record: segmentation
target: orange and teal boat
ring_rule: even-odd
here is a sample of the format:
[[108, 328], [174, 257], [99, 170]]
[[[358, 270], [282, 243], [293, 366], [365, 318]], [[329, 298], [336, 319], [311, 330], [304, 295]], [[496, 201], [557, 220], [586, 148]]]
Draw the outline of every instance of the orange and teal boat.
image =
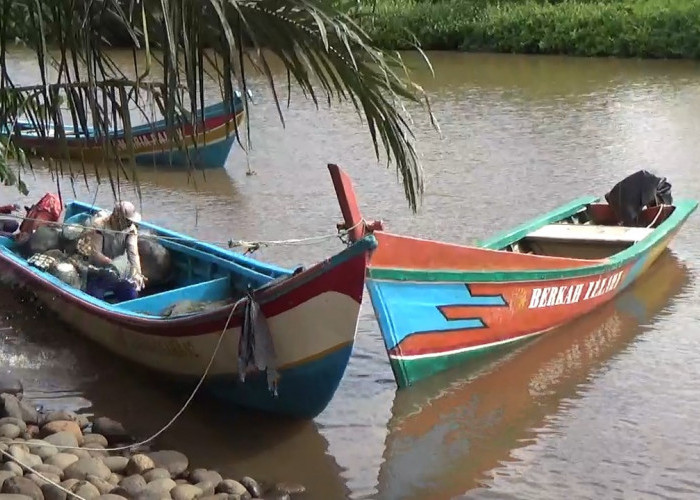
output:
[[362, 217], [350, 177], [338, 165], [328, 165], [345, 222], [338, 227], [349, 229], [352, 242], [371, 232], [379, 243], [367, 267], [366, 283], [397, 384], [402, 387], [470, 360], [476, 355], [541, 334], [592, 311], [617, 295], [648, 269], [666, 247], [698, 204], [694, 199], [640, 206], [633, 223], [622, 225], [618, 210], [604, 198], [589, 196], [577, 199], [505, 233], [472, 246], [461, 245], [394, 234], [384, 231], [381, 222], [367, 223]]

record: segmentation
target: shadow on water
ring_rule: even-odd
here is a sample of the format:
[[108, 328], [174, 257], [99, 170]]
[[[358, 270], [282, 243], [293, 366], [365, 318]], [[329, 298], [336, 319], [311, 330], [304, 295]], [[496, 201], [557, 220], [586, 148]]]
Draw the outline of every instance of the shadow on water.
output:
[[576, 397], [578, 385], [586, 381], [593, 371], [624, 350], [669, 303], [669, 299], [679, 295], [689, 284], [687, 266], [667, 250], [645, 276], [615, 300], [597, 311], [525, 345], [478, 373], [473, 368], [434, 377], [410, 390], [398, 391], [393, 405], [378, 482], [378, 499], [450, 498], [477, 487], [484, 474], [509, 458], [511, 450], [519, 448], [535, 437], [535, 431], [547, 416], [555, 413], [562, 399]]
[[[110, 352], [66, 329], [51, 313], [25, 294], [5, 287], [0, 287], [0, 335], [3, 339], [0, 357], [24, 383], [27, 397], [49, 409], [73, 409], [85, 414], [105, 415], [120, 421], [138, 440], [150, 437], [165, 426], [182, 407], [190, 393], [180, 385], [170, 384], [150, 371], [114, 356]], [[291, 421], [227, 407], [225, 411], [210, 398], [203, 396], [195, 399], [175, 422], [151, 443], [155, 448], [180, 450], [188, 456], [192, 468], [200, 467], [215, 468], [225, 476], [238, 478], [248, 475], [266, 483], [289, 481], [306, 485], [306, 498], [330, 499], [347, 497], [349, 492], [341, 476], [340, 468], [328, 451], [329, 445], [313, 421]], [[71, 387], [73, 392], [55, 391], [55, 387]]]

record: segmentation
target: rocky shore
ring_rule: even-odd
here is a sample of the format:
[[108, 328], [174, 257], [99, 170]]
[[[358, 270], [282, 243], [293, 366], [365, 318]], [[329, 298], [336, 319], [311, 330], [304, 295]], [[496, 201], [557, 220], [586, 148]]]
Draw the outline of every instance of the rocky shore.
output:
[[17, 384], [16, 391], [0, 393], [0, 500], [66, 500], [71, 498], [116, 500], [127, 499], [150, 500], [234, 500], [255, 498], [278, 499], [289, 499], [303, 493], [304, 486], [288, 483], [266, 485], [248, 477], [225, 479], [218, 471], [192, 467], [186, 455], [176, 450], [163, 450], [153, 451], [143, 445], [137, 449], [110, 450], [128, 446], [135, 442], [120, 423], [105, 417], [90, 419], [70, 411], [42, 412], [21, 397], [21, 384]]

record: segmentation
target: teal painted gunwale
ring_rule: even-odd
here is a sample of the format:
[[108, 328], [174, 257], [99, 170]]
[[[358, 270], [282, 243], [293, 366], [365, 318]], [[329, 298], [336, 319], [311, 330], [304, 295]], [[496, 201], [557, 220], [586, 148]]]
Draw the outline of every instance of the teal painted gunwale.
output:
[[[679, 199], [674, 204], [676, 210], [648, 237], [602, 262], [583, 267], [577, 267], [560, 269], [479, 271], [432, 270], [368, 267], [367, 278], [373, 280], [428, 282], [519, 282], [545, 280], [553, 280], [603, 274], [619, 268], [640, 257], [680, 227], [697, 208], [698, 201], [689, 199]], [[572, 215], [600, 198], [594, 197], [584, 197], [573, 201], [520, 226], [476, 245], [482, 248], [496, 250], [504, 247], [522, 238], [528, 233], [548, 224]]]
[[585, 196], [574, 200], [551, 211], [541, 215], [514, 228], [506, 230], [486, 240], [477, 242], [476, 246], [487, 249], [499, 250], [525, 237], [527, 234], [548, 224], [553, 223], [570, 216], [586, 208], [587, 206], [600, 200], [600, 197], [589, 196]]

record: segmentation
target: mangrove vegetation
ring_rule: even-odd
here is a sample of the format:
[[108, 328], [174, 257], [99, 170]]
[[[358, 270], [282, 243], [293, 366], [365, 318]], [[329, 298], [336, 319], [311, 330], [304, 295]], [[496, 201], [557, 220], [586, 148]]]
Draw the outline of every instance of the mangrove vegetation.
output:
[[374, 42], [381, 47], [395, 49], [411, 49], [418, 43], [424, 50], [450, 50], [542, 54], [562, 54], [580, 56], [608, 56], [654, 58], [700, 58], [700, 2], [696, 0], [384, 0], [368, 0], [354, 12]]

